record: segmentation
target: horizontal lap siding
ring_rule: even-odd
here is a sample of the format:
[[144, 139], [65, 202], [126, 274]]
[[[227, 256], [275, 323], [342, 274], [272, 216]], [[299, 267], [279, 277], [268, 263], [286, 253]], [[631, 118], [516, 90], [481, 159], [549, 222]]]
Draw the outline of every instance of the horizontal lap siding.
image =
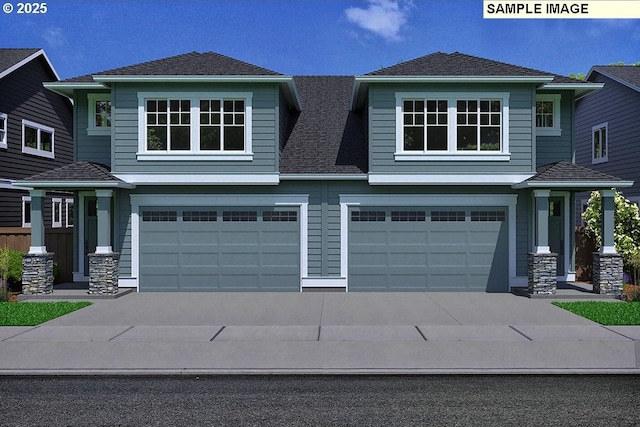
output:
[[[372, 85], [369, 95], [370, 139], [370, 172], [379, 173], [409, 173], [444, 174], [457, 171], [461, 173], [527, 173], [533, 171], [532, 143], [533, 105], [534, 89], [529, 85], [508, 86], [494, 85], [435, 86], [431, 85], [414, 86], [398, 85]], [[510, 92], [509, 139], [511, 158], [509, 162], [473, 161], [395, 161], [396, 137], [395, 92], [458, 92], [471, 97], [473, 92]]]
[[[0, 163], [0, 178], [7, 179], [20, 179], [70, 163], [73, 159], [73, 142], [72, 138], [73, 126], [73, 111], [68, 99], [44, 88], [42, 83], [56, 80], [50, 72], [44, 59], [40, 57], [14, 71], [0, 80], [0, 112], [8, 115], [7, 131], [7, 138], [8, 148], [0, 148], [0, 155], [3, 159]], [[55, 129], [54, 138], [54, 151], [55, 159], [48, 158], [22, 153], [22, 119], [47, 126]]]
[[[587, 167], [628, 180], [636, 181], [633, 187], [622, 190], [627, 197], [640, 197], [640, 174], [637, 160], [640, 155], [640, 92], [634, 90], [603, 76], [598, 76], [596, 81], [606, 83], [604, 88], [578, 101], [576, 105], [576, 162]], [[608, 121], [608, 162], [592, 165], [592, 127]]]
[[537, 145], [536, 156], [537, 166], [544, 165], [559, 161], [573, 162], [573, 143], [572, 145], [574, 116], [573, 105], [573, 93], [565, 91], [561, 95], [561, 105], [560, 118], [561, 136], [537, 136]]
[[76, 150], [75, 157], [76, 161], [91, 161], [111, 166], [111, 135], [88, 135], [89, 119], [88, 94], [105, 93], [109, 93], [106, 91], [75, 91], [74, 100], [76, 106], [75, 115], [75, 124], [74, 126], [76, 138]]
[[[144, 85], [116, 84], [113, 91], [115, 109], [114, 122], [116, 127], [114, 153], [114, 173], [200, 173], [204, 174], [217, 173], [277, 173], [278, 133], [276, 113], [278, 112], [278, 89], [276, 85], [267, 84], [259, 85], [207, 85], [203, 84], [193, 85]], [[179, 92], [253, 92], [252, 109], [252, 144], [254, 156], [252, 161], [138, 161], [136, 155], [138, 148], [138, 92], [173, 92], [179, 96]]]

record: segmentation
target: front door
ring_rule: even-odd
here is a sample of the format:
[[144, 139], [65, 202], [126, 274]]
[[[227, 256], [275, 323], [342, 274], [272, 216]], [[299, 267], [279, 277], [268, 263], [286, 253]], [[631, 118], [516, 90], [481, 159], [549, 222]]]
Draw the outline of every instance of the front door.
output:
[[84, 242], [84, 272], [87, 277], [89, 274], [89, 259], [88, 254], [95, 252], [97, 244], [97, 199], [94, 197], [85, 197]]
[[549, 200], [549, 245], [552, 253], [557, 253], [557, 276], [564, 276], [565, 272], [565, 268], [564, 261], [565, 257], [564, 208], [564, 198], [560, 197], [551, 197]]

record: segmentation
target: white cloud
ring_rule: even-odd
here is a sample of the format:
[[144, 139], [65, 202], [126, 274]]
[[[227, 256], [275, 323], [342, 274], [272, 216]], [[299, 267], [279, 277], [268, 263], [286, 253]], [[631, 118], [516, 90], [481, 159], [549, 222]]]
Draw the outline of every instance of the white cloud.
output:
[[351, 7], [345, 10], [346, 17], [351, 22], [366, 30], [382, 37], [390, 41], [397, 41], [401, 40], [400, 33], [403, 27], [407, 22], [410, 10], [412, 5], [411, 1], [389, 0], [368, 0], [368, 4], [365, 8], [357, 7]]
[[47, 45], [47, 47], [51, 49], [55, 49], [64, 48], [67, 44], [67, 40], [61, 28], [52, 26], [47, 28], [42, 35], [42, 37]]

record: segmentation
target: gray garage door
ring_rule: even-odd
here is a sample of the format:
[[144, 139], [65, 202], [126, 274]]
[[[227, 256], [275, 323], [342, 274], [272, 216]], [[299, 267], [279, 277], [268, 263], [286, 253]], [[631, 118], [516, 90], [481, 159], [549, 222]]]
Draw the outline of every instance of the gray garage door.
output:
[[471, 291], [508, 292], [508, 230], [506, 208], [352, 208], [349, 213], [349, 291]]
[[233, 207], [189, 208], [143, 207], [140, 211], [140, 291], [259, 291], [299, 291], [300, 281], [299, 214], [298, 209], [290, 208], [285, 209]]

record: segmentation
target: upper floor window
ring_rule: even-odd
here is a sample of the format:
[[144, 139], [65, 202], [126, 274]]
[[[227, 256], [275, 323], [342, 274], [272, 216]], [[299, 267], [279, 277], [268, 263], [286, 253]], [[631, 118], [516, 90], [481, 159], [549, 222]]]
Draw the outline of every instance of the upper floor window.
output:
[[509, 95], [505, 93], [484, 93], [471, 96], [455, 93], [419, 94], [397, 93], [396, 98], [396, 114], [397, 122], [395, 159], [400, 160], [509, 160], [508, 141], [508, 105]]
[[536, 95], [536, 131], [538, 135], [545, 136], [560, 136], [561, 132], [560, 123], [560, 95]]
[[251, 124], [251, 95], [246, 93], [214, 94], [210, 93], [188, 94], [172, 94], [140, 93], [139, 98], [140, 138], [138, 160], [209, 159], [240, 160], [252, 160]]
[[602, 163], [608, 161], [608, 123], [605, 123], [592, 127], [592, 164]]
[[89, 135], [101, 135], [110, 134], [111, 124], [111, 101], [110, 94], [88, 94], [88, 127], [87, 131]]
[[0, 148], [7, 148], [7, 126], [8, 118], [6, 114], [2, 113], [0, 113]]
[[54, 129], [49, 127], [25, 120], [22, 120], [22, 152], [25, 153], [50, 158], [54, 158]]

